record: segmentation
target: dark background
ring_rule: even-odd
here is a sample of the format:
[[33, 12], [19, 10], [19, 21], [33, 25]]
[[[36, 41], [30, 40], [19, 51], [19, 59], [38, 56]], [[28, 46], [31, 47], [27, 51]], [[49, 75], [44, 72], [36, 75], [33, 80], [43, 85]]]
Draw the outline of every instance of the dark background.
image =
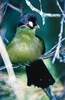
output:
[[[42, 37], [42, 38], [45, 42], [46, 48], [46, 52], [52, 48], [58, 41], [58, 35], [60, 31], [60, 24], [61, 18], [46, 18], [45, 21], [45, 25], [42, 24], [42, 20], [41, 16], [37, 13], [33, 11], [30, 10], [30, 9], [25, 2], [25, 0], [9, 0], [10, 3], [16, 7], [20, 8], [20, 4], [22, 4], [23, 9], [23, 13], [31, 12], [35, 13], [36, 17], [37, 15], [38, 23], [40, 26], [41, 27], [40, 30], [37, 30], [36, 33], [37, 34], [41, 37]], [[14, 10], [9, 7], [8, 6], [7, 11], [4, 17], [3, 18], [2, 24], [1, 25], [2, 33], [9, 41], [10, 42], [15, 35], [17, 26], [19, 21], [20, 15], [17, 11]], [[64, 63], [60, 63], [59, 60], [56, 60], [54, 64], [52, 64], [52, 58], [48, 58], [50, 59], [45, 60], [44, 59], [45, 63], [53, 76], [57, 78], [59, 76], [60, 76], [65, 69], [65, 65]], [[60, 12], [56, 4], [56, 0], [42, 0], [43, 11], [46, 13], [60, 13]], [[40, 8], [39, 5], [39, 1], [37, 0], [30, 0], [30, 1], [33, 5], [34, 6], [39, 9]], [[0, 66], [4, 65], [2, 64], [2, 60], [0, 57]], [[61, 1], [60, 3], [63, 9], [63, 4]], [[16, 71], [21, 72], [19, 69], [14, 71], [18, 72]], [[6, 45], [7, 47], [7, 44], [4, 40], [4, 42]], [[64, 37], [64, 32], [63, 35]], [[64, 82], [64, 79], [63, 80]]]

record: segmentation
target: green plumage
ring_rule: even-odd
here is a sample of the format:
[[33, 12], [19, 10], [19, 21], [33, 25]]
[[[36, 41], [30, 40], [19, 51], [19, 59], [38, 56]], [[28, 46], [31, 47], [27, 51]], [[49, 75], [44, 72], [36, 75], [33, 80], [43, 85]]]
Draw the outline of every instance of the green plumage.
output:
[[43, 53], [44, 55], [45, 49], [44, 41], [38, 36], [36, 36], [35, 31], [40, 28], [38, 24], [37, 25], [37, 20], [34, 14], [30, 13], [28, 13], [23, 15], [22, 15], [19, 22], [18, 27], [16, 31], [16, 35], [15, 36], [7, 47], [7, 49], [10, 59], [13, 65], [14, 64], [22, 64], [26, 65], [27, 82], [28, 87], [29, 86], [33, 84], [34, 85], [38, 87], [40, 87], [44, 89], [44, 88], [48, 88], [49, 85], [53, 85], [55, 81], [49, 72], [44, 63], [42, 60], [43, 59], [38, 59]]
[[33, 29], [27, 28], [22, 26], [21, 28], [21, 26], [17, 28], [15, 37], [13, 39], [9, 45], [7, 46], [7, 50], [10, 58], [12, 62], [13, 63], [20, 64], [24, 64], [37, 60], [39, 56], [41, 56], [42, 53], [44, 49], [45, 48], [43, 43], [40, 39], [35, 36], [35, 30], [37, 29]]

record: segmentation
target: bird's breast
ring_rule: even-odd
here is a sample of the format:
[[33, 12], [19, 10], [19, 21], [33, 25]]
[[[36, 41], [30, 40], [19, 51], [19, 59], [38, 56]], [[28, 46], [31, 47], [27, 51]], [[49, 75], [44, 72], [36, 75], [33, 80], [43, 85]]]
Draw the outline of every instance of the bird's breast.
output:
[[18, 63], [16, 64], [21, 63], [22, 64], [31, 62], [38, 59], [39, 56], [41, 55], [44, 48], [44, 44], [36, 37], [34, 35], [22, 34], [23, 35], [19, 35], [15, 37], [7, 48], [8, 52], [10, 58], [13, 63]]

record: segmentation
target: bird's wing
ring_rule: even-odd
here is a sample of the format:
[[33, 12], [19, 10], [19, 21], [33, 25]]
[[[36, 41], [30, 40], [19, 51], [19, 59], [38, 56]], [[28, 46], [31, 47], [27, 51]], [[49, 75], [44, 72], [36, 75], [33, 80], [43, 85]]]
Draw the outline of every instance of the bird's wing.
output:
[[42, 54], [44, 54], [46, 50], [46, 49], [44, 41], [40, 36], [36, 35], [35, 36], [41, 41], [43, 49]]

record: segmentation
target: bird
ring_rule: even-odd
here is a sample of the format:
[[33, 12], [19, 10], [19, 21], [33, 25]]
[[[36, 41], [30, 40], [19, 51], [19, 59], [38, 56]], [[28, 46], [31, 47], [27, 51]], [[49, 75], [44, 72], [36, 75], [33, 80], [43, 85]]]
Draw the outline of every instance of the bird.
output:
[[16, 33], [14, 37], [8, 45], [7, 47], [7, 51], [9, 55], [10, 59], [13, 64], [21, 64], [26, 66], [27, 81], [27, 85], [30, 86], [32, 85], [43, 88], [44, 89], [51, 85], [53, 85], [55, 82], [55, 80], [47, 68], [42, 59], [39, 59], [40, 56], [44, 54], [46, 49], [45, 46], [44, 40], [39, 36], [36, 34], [36, 30], [40, 28], [40, 26], [38, 24], [37, 17], [32, 13], [27, 13], [23, 14], [20, 18], [16, 31]]

